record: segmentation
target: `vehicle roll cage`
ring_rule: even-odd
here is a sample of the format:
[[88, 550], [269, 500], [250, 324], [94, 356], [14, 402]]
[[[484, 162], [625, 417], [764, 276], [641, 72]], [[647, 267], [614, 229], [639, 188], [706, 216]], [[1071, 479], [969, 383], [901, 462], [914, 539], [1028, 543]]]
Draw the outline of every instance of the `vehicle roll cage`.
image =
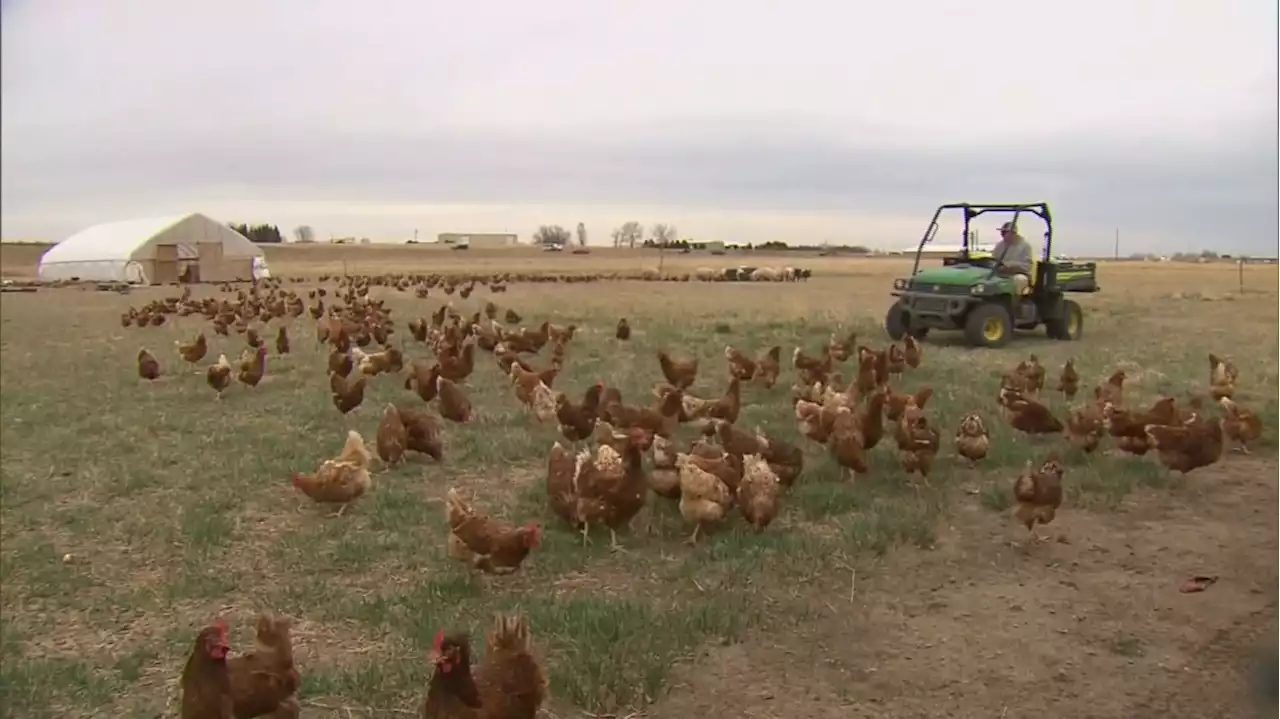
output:
[[[939, 229], [938, 220], [945, 211], [962, 209], [964, 218], [961, 244], [963, 256], [968, 259], [970, 251], [970, 228], [973, 220], [986, 213], [1013, 213], [1015, 224], [1019, 214], [1026, 213], [1039, 217], [1045, 225], [1042, 261], [1049, 261], [1052, 256], [1052, 217], [1048, 204], [1044, 202], [1017, 204], [988, 204], [954, 203], [940, 205], [933, 215], [927, 228], [919, 243], [912, 269], [912, 276], [918, 273], [923, 251], [926, 245], [933, 241]], [[995, 266], [990, 274], [995, 275]]]

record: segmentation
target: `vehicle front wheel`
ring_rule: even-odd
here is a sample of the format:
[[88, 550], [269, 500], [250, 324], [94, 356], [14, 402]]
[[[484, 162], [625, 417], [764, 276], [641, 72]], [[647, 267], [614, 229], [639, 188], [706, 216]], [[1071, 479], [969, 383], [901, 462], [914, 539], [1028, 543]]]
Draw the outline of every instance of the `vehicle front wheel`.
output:
[[964, 331], [967, 342], [972, 346], [993, 348], [1002, 347], [1009, 342], [1013, 334], [1012, 322], [1007, 310], [999, 304], [992, 303], [979, 305], [972, 310], [966, 319]]
[[901, 300], [893, 304], [889, 309], [885, 321], [885, 328], [890, 338], [894, 341], [900, 341], [907, 333], [909, 326], [909, 313], [902, 305]]
[[1073, 341], [1080, 339], [1083, 329], [1083, 312], [1081, 307], [1075, 302], [1071, 300], [1063, 300], [1062, 317], [1045, 322], [1047, 334], [1051, 339]]

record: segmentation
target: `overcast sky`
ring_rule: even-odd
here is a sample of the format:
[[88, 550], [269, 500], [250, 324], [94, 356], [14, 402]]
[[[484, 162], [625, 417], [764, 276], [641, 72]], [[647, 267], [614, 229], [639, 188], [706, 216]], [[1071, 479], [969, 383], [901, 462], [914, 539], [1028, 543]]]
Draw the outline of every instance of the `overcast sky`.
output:
[[447, 231], [532, 231], [539, 223], [586, 223], [596, 243], [626, 219], [675, 222], [683, 236], [748, 242], [774, 238], [898, 247], [915, 243], [933, 207], [943, 201], [1049, 201], [1054, 205], [1063, 252], [1110, 252], [1115, 227], [1121, 231], [1122, 251], [1199, 249], [1275, 254], [1277, 245], [1277, 21], [1275, 4], [1244, 0], [1203, 3], [1081, 0], [1075, 3], [927, 0], [899, 4], [797, 0], [777, 3], [549, 0], [538, 2], [196, 2], [192, 0], [4, 0], [2, 7], [2, 237], [55, 239], [93, 222], [194, 210], [223, 219], [313, 225], [318, 233], [396, 239]]

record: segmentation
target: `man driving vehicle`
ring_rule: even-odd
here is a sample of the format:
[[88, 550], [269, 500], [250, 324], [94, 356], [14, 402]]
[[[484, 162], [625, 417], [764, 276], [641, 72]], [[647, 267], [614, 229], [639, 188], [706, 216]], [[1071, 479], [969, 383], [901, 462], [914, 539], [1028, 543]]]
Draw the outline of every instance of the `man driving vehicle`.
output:
[[1020, 296], [1029, 294], [1032, 256], [1030, 246], [1018, 232], [1016, 224], [1011, 221], [1003, 224], [1000, 228], [1001, 239], [992, 250], [992, 256], [999, 263], [997, 273], [1013, 279], [1017, 291]]

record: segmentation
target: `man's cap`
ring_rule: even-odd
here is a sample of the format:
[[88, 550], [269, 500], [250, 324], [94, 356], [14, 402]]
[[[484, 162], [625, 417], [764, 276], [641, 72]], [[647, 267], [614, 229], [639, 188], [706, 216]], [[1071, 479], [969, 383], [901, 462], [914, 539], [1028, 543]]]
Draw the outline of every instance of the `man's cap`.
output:
[[1017, 232], [1017, 227], [1016, 222], [1010, 221], [1003, 224], [999, 229], [999, 231], [1003, 232], [1007, 231], [1012, 232]]

